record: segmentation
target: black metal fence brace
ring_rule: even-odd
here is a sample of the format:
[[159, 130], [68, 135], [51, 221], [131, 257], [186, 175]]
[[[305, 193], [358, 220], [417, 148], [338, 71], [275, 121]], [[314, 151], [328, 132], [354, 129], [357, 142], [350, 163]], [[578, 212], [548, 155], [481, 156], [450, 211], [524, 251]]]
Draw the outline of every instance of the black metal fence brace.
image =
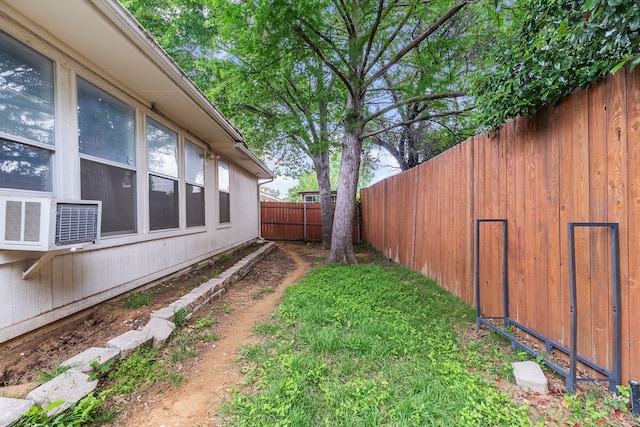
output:
[[[618, 223], [577, 222], [568, 224], [569, 254], [570, 329], [570, 349], [523, 325], [509, 317], [508, 300], [508, 236], [506, 219], [476, 219], [476, 229], [474, 255], [475, 267], [476, 315], [476, 327], [484, 325], [509, 340], [513, 348], [519, 348], [540, 359], [553, 370], [565, 377], [567, 392], [574, 393], [577, 380], [593, 382], [599, 381], [608, 382], [610, 391], [617, 391], [616, 386], [621, 382], [621, 323], [619, 310], [620, 304], [620, 281], [619, 242]], [[606, 227], [611, 230], [612, 300], [613, 333], [612, 354], [613, 369], [611, 371], [579, 355], [577, 347], [577, 307], [575, 261], [575, 246], [574, 231], [575, 227]], [[503, 317], [486, 317], [481, 314], [480, 269], [480, 228], [482, 223], [503, 223], [503, 266], [502, 270], [503, 300]], [[545, 346], [545, 355], [541, 354], [520, 341], [506, 330], [510, 326], [515, 327], [543, 342]], [[606, 378], [577, 378], [577, 362], [584, 364], [604, 376]], [[568, 371], [548, 358], [556, 349], [569, 356], [569, 367]], [[497, 320], [502, 320], [505, 328], [500, 328], [493, 323]]]

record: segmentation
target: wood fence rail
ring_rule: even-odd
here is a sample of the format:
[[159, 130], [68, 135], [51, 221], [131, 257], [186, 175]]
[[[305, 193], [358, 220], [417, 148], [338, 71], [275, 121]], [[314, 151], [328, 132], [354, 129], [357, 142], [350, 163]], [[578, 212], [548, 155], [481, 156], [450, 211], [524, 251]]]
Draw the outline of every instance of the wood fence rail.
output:
[[[497, 130], [470, 139], [420, 166], [361, 190], [364, 239], [393, 259], [436, 280], [441, 285], [470, 304], [474, 304], [474, 228], [476, 219], [506, 219], [508, 223], [508, 282], [510, 318], [568, 347], [570, 343], [570, 317], [567, 224], [573, 222], [606, 222], [619, 224], [621, 293], [621, 350], [623, 383], [640, 377], [640, 334], [634, 332], [640, 325], [640, 143], [640, 66], [633, 74], [624, 69], [586, 90], [579, 90], [536, 115], [510, 121]], [[601, 366], [611, 370], [613, 349], [610, 235], [606, 229], [585, 227], [575, 231], [578, 344], [578, 353]], [[486, 223], [482, 226], [479, 252], [481, 311], [488, 316], [502, 316], [502, 224]]]

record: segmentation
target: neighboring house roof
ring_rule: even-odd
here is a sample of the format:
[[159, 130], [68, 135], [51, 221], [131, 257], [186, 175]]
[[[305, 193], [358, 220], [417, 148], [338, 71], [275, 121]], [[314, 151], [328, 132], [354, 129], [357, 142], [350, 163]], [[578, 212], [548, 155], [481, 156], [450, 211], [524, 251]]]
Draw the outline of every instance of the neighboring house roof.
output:
[[241, 134], [216, 108], [197, 87], [171, 57], [156, 43], [152, 37], [117, 0], [57, 0], [53, 1], [31, 0], [2, 0], [3, 8], [11, 8], [23, 16], [25, 22], [32, 21], [39, 27], [38, 35], [47, 40], [57, 39], [67, 46], [66, 52], [85, 61], [91, 62], [111, 81], [119, 82], [129, 94], [167, 118], [187, 132], [206, 142], [211, 150], [234, 162], [259, 179], [272, 179], [274, 175], [255, 155], [248, 150]]
[[260, 201], [273, 202], [282, 202], [282, 200], [269, 194], [262, 191], [260, 191]]

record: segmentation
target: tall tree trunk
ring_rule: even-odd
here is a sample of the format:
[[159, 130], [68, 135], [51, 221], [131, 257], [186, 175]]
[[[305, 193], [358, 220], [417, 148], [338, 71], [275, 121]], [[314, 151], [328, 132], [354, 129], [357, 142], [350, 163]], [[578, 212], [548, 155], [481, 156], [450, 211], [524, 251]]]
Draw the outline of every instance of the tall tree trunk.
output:
[[356, 260], [353, 248], [353, 226], [356, 210], [356, 195], [362, 151], [362, 143], [361, 139], [362, 129], [355, 124], [345, 126], [345, 131], [342, 152], [339, 181], [337, 192], [337, 200], [331, 244], [331, 249], [328, 262], [339, 262], [347, 264], [356, 264]]
[[334, 220], [334, 213], [332, 199], [330, 177], [330, 160], [328, 150], [319, 154], [311, 154], [317, 179], [320, 198], [322, 226], [322, 240], [321, 245], [323, 249], [329, 249], [331, 244], [332, 229]]

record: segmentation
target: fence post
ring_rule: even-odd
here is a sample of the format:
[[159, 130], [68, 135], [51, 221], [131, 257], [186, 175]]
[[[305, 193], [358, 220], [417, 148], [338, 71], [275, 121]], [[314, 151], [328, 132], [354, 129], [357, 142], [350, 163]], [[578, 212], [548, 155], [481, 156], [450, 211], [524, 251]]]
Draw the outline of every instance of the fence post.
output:
[[305, 202], [303, 205], [303, 237], [305, 243], [307, 240], [307, 205]]

